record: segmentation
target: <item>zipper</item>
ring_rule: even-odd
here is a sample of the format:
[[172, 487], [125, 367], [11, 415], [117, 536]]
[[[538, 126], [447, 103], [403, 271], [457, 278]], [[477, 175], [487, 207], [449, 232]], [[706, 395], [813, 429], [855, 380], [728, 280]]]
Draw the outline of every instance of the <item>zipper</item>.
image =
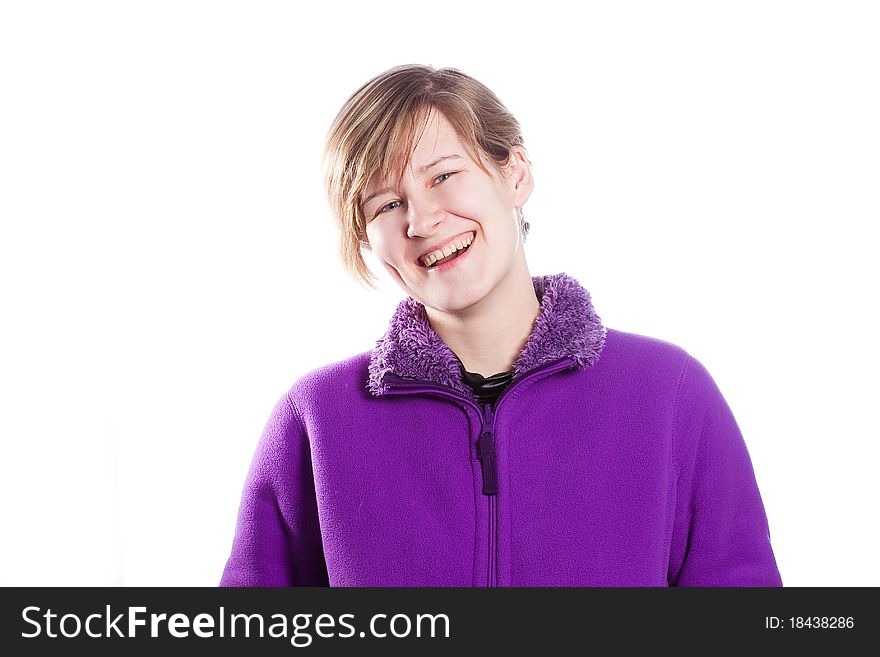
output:
[[458, 403], [463, 402], [476, 410], [481, 419], [480, 433], [476, 445], [477, 455], [481, 463], [483, 495], [487, 497], [489, 524], [489, 545], [487, 586], [497, 586], [497, 469], [494, 424], [501, 404], [511, 390], [523, 382], [542, 374], [549, 375], [573, 366], [576, 362], [575, 357], [567, 357], [529, 371], [508, 386], [494, 404], [488, 403], [482, 407], [474, 400], [467, 397], [458, 390], [449, 386], [400, 376], [388, 371], [384, 376], [386, 394], [425, 394], [450, 399]]
[[494, 424], [495, 416], [491, 403], [486, 403], [483, 407], [483, 411], [481, 433], [477, 443], [477, 451], [481, 462], [483, 487], [483, 494], [488, 496], [489, 536], [489, 547], [487, 577], [487, 587], [495, 586], [494, 577], [496, 572], [497, 546], [497, 481], [496, 452], [494, 438]]

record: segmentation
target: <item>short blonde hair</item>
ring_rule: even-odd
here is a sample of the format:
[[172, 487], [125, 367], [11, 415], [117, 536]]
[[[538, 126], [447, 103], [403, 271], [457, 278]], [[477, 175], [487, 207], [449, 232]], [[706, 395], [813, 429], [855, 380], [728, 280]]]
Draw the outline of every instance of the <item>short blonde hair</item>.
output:
[[[453, 126], [469, 151], [469, 155], [487, 175], [492, 175], [484, 165], [483, 155], [499, 174], [511, 155], [513, 146], [524, 146], [519, 123], [489, 88], [455, 68], [436, 69], [423, 65], [403, 65], [391, 68], [368, 81], [348, 99], [334, 120], [328, 132], [322, 161], [325, 189], [338, 231], [340, 256], [347, 271], [354, 278], [374, 290], [376, 278], [364, 260], [362, 248], [369, 248], [361, 199], [366, 188], [377, 174], [382, 181], [388, 180], [396, 164], [402, 161], [401, 174], [409, 163], [410, 155], [433, 110], [439, 110]], [[529, 227], [520, 210], [520, 227], [524, 239]]]

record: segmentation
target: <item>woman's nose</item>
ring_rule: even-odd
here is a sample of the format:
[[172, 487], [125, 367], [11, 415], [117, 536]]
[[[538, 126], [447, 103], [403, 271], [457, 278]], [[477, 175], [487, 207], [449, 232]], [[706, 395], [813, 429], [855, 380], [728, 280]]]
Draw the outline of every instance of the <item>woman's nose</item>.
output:
[[443, 221], [444, 215], [440, 208], [434, 203], [427, 199], [411, 200], [408, 203], [407, 212], [408, 228], [407, 233], [410, 237], [430, 235], [434, 233]]

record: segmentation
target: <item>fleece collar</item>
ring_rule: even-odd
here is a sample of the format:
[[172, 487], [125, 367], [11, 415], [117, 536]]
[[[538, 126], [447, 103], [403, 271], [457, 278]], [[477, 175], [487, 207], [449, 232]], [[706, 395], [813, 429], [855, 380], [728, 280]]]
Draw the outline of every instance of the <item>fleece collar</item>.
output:
[[[572, 277], [564, 273], [553, 275], [539, 276], [532, 279], [541, 308], [531, 333], [513, 368], [513, 381], [527, 371], [566, 357], [574, 357], [576, 367], [584, 368], [592, 365], [598, 358], [604, 346], [606, 330], [593, 307], [589, 293]], [[389, 328], [370, 353], [368, 390], [375, 396], [385, 394], [384, 377], [389, 372], [402, 376], [444, 385], [469, 395], [470, 390], [462, 380], [462, 367], [458, 358], [431, 327], [423, 304], [409, 296], [399, 303], [389, 323]]]

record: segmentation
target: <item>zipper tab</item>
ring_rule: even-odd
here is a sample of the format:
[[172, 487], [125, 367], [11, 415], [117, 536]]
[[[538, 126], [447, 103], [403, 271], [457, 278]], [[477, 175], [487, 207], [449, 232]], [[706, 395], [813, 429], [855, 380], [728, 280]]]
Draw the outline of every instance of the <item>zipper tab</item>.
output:
[[477, 453], [482, 465], [483, 495], [495, 495], [497, 491], [496, 466], [496, 458], [494, 442], [494, 437], [491, 431], [484, 431], [481, 435], [477, 443]]
[[496, 495], [497, 487], [496, 454], [494, 435], [494, 408], [492, 403], [485, 403], [483, 407], [481, 434], [477, 442], [477, 453], [482, 465], [483, 494], [489, 496]]

